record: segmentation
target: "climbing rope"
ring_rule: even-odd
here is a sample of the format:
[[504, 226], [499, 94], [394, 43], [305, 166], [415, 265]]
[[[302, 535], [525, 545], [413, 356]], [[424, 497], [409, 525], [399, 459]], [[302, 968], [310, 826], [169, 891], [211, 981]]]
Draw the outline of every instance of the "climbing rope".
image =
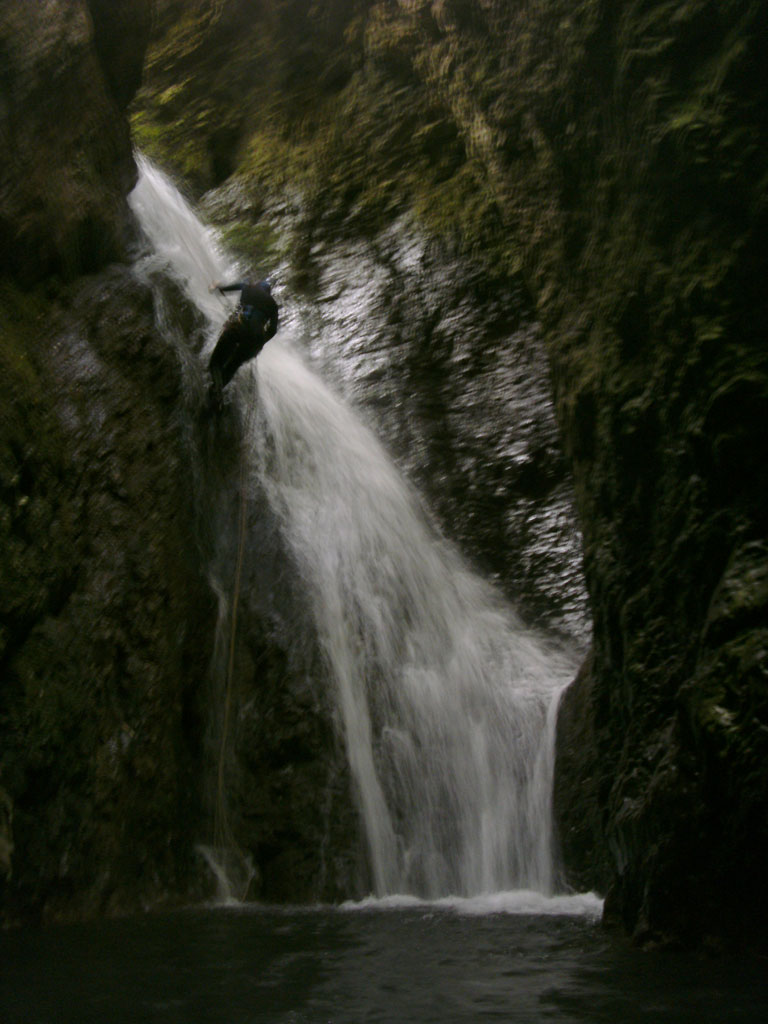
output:
[[[216, 802], [214, 813], [214, 845], [223, 856], [229, 849], [236, 853], [245, 866], [247, 859], [238, 845], [228, 825], [224, 793], [225, 785], [226, 754], [231, 716], [238, 609], [244, 558], [247, 518], [246, 485], [247, 458], [244, 451], [241, 456], [239, 476], [239, 518], [237, 552], [231, 609], [222, 728], [218, 756]], [[252, 373], [251, 388], [244, 425], [244, 440], [249, 437], [252, 417], [256, 395], [256, 380]], [[200, 261], [198, 254], [191, 246], [185, 237], [181, 236], [177, 243], [186, 250], [190, 265], [202, 274], [205, 270]], [[208, 290], [215, 295], [221, 307], [231, 313], [230, 304], [218, 288]], [[217, 0], [212, 10], [212, 22], [219, 19], [223, 5], [222, 0]], [[241, 898], [245, 898], [250, 880], [250, 875], [244, 883]], [[222, 864], [226, 876], [228, 867]]]
[[223, 798], [224, 772], [224, 758], [226, 747], [231, 707], [231, 698], [236, 640], [237, 617], [245, 543], [246, 523], [245, 470], [246, 459], [241, 457], [239, 488], [240, 497], [239, 516], [238, 544], [230, 619], [230, 624], [223, 723], [218, 768], [218, 794], [220, 803]]
[[[243, 452], [240, 462], [239, 485], [239, 512], [238, 541], [231, 609], [223, 719], [219, 751], [217, 775], [217, 796], [214, 828], [216, 844], [224, 850], [228, 847], [233, 848], [245, 863], [245, 858], [227, 824], [224, 797], [226, 757], [232, 702], [238, 609], [244, 556], [247, 520], [246, 481], [247, 458]], [[255, 403], [256, 377], [252, 374], [251, 387], [244, 428], [244, 437], [246, 441], [250, 434], [251, 420]]]

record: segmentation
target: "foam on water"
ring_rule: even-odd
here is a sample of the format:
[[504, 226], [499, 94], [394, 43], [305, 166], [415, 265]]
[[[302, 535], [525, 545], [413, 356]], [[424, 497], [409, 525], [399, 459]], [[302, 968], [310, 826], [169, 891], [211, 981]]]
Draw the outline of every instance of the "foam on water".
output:
[[593, 892], [569, 895], [549, 896], [530, 890], [515, 890], [468, 897], [445, 897], [435, 900], [426, 900], [408, 895], [395, 895], [379, 898], [371, 897], [358, 901], [346, 901], [340, 905], [340, 909], [348, 912], [395, 911], [414, 909], [450, 912], [466, 916], [483, 916], [496, 914], [566, 916], [574, 916], [595, 919], [601, 917], [604, 901]]

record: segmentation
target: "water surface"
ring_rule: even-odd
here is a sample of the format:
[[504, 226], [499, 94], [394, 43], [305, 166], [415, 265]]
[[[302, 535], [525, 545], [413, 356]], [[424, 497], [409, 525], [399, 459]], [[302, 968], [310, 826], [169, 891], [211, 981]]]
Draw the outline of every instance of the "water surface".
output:
[[707, 1022], [768, 1020], [767, 961], [751, 957], [708, 957], [672, 952], [640, 953], [604, 931], [586, 905], [569, 914], [493, 913], [470, 902], [462, 906], [375, 904], [348, 908], [282, 909], [263, 907], [213, 908], [0, 934], [0, 1020], [5, 1024], [107, 1024], [169, 1022], [189, 1024], [364, 1024], [438, 1024], [486, 1021], [531, 1022]]

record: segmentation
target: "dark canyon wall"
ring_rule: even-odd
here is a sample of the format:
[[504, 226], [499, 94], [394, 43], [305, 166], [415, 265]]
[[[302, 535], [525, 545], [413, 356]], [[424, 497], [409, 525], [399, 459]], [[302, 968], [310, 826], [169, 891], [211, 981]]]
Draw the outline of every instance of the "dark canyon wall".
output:
[[[241, 199], [224, 217], [230, 238], [255, 262], [275, 247], [275, 217], [292, 212], [291, 287], [314, 294], [318, 252], [329, 239], [373, 238], [397, 217], [412, 215], [445, 261], [458, 260], [477, 309], [515, 290], [517, 312], [535, 317], [544, 334], [561, 437], [572, 464], [594, 629], [594, 647], [561, 713], [556, 794], [563, 849], [575, 883], [608, 889], [607, 911], [639, 939], [762, 931], [765, 914], [766, 806], [766, 429], [768, 402], [765, 271], [766, 187], [766, 8], [759, 2], [502, 2], [467, 0], [361, 3], [158, 4], [158, 31], [133, 119], [139, 139], [200, 192], [236, 178]], [[423, 361], [445, 367], [443, 334], [424, 331]]]
[[[230, 499], [238, 461], [217, 459], [218, 477], [199, 481], [218, 439], [200, 427], [202, 376], [200, 319], [163, 273], [138, 274], [131, 264], [143, 249], [126, 197], [137, 179], [125, 109], [139, 83], [153, 10], [151, 2], [47, 2], [44, 20], [31, 16], [27, 4], [0, 2], [0, 126], [5, 150], [0, 172], [0, 613], [0, 920], [56, 919], [119, 912], [210, 895], [213, 881], [195, 844], [213, 841], [210, 778], [216, 773], [213, 705], [221, 696], [212, 670], [218, 602], [206, 576], [214, 552], [203, 482], [238, 520]], [[259, 608], [255, 628], [237, 635], [238, 686], [259, 713], [243, 714], [229, 732], [243, 766], [229, 783], [247, 785], [251, 803], [245, 837], [257, 857], [252, 895], [267, 890], [273, 898], [333, 898], [351, 892], [357, 832], [343, 762], [327, 709], [318, 709], [306, 664], [295, 687], [285, 681], [290, 635], [277, 627], [274, 609]], [[326, 840], [323, 870], [306, 853]], [[263, 561], [246, 569], [262, 581], [269, 568]], [[299, 764], [284, 772], [288, 746]], [[321, 806], [313, 796], [320, 788], [327, 796]]]
[[[207, 596], [195, 560], [183, 443], [172, 414], [181, 384], [178, 362], [155, 330], [153, 292], [114, 259], [124, 258], [133, 233], [126, 197], [136, 178], [125, 108], [137, 84], [149, 27], [150, 3], [113, 4], [115, 24], [99, 32], [100, 6], [83, 3], [47, 3], [44, 23], [18, 2], [0, 4], [3, 157], [0, 184], [2, 412], [0, 416], [0, 901], [2, 918], [90, 913], [148, 903], [188, 886], [197, 771], [195, 749], [182, 728], [193, 698], [187, 682], [204, 672]], [[132, 32], [120, 31], [122, 16], [131, 19]]]

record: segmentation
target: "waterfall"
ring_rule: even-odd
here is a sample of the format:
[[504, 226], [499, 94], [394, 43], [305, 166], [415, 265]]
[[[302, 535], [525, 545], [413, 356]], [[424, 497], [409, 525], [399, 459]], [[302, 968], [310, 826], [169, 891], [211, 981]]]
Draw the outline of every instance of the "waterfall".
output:
[[[280, 333], [234, 380], [235, 407], [243, 426], [247, 486], [260, 488], [274, 511], [311, 602], [317, 638], [323, 652], [366, 835], [376, 894], [410, 893], [432, 899], [451, 894], [469, 896], [518, 888], [550, 893], [556, 885], [550, 813], [557, 697], [576, 672], [572, 656], [530, 629], [494, 589], [472, 571], [452, 544], [434, 529], [420, 501], [368, 427], [308, 367]], [[165, 177], [140, 157], [140, 178], [131, 202], [158, 256], [167, 262], [210, 323], [210, 344], [227, 311], [208, 292], [208, 284], [232, 271], [212, 232], [203, 225]]]

